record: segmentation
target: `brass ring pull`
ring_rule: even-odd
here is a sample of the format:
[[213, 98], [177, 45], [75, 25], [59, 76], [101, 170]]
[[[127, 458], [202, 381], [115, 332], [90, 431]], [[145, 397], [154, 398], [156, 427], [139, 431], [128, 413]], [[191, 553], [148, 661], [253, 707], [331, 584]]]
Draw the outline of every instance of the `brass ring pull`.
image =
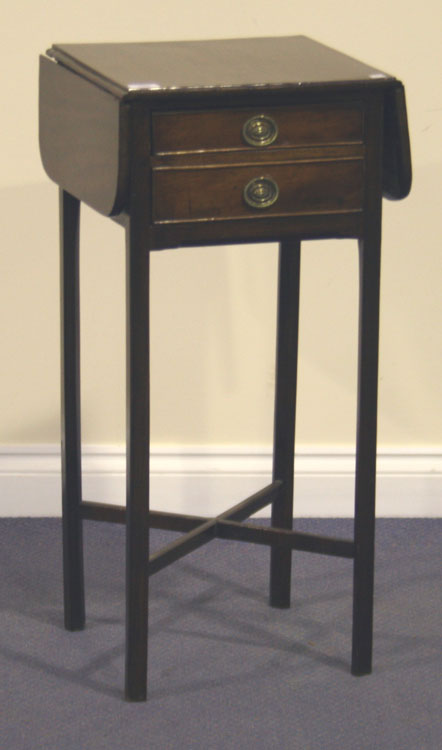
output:
[[243, 194], [245, 202], [252, 208], [260, 209], [264, 209], [274, 204], [278, 198], [279, 194], [279, 189], [277, 183], [270, 176], [262, 176], [253, 179], [245, 186]]
[[275, 121], [267, 115], [262, 114], [260, 115], [256, 115], [247, 120], [243, 127], [242, 134], [246, 143], [252, 146], [261, 147], [271, 145], [276, 139], [278, 135], [278, 127]]

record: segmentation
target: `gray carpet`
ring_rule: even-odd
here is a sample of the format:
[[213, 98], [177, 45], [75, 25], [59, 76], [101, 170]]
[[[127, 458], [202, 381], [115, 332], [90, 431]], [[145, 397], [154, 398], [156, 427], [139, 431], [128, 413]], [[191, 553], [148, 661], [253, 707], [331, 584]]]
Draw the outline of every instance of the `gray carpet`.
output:
[[[293, 748], [301, 750], [441, 749], [442, 745], [441, 720], [441, 520], [378, 520], [377, 530], [376, 594], [374, 672], [370, 677], [354, 678], [349, 673], [351, 625], [351, 561], [297, 552], [293, 556], [293, 608], [275, 611], [267, 606], [268, 549], [218, 540], [154, 576], [151, 581], [149, 677], [148, 703], [128, 704], [122, 698], [124, 647], [124, 527], [85, 522], [87, 629], [77, 634], [64, 631], [62, 621], [60, 520], [54, 519], [4, 519], [0, 521], [1, 600], [0, 697], [2, 750], [57, 750], [168, 749]], [[298, 529], [351, 537], [351, 521], [300, 520]], [[172, 534], [152, 532], [154, 549], [170, 539]]]

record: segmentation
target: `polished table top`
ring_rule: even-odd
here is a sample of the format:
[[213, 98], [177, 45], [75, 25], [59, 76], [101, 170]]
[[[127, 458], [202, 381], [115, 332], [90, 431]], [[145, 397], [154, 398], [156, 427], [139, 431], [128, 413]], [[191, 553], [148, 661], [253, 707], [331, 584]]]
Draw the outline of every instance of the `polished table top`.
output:
[[231, 89], [260, 87], [277, 88], [353, 83], [392, 82], [394, 78], [359, 61], [304, 36], [198, 41], [85, 44], [54, 44], [48, 54], [70, 67], [78, 69], [86, 77], [99, 76], [104, 87], [117, 88], [124, 92], [135, 92], [147, 94], [151, 92], [177, 92], [181, 90]]

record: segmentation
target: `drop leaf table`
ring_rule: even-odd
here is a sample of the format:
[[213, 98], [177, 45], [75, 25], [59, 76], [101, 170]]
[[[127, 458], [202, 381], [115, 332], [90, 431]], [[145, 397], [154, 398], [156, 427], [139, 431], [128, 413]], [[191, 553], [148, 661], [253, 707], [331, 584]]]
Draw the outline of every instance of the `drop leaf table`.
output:
[[[395, 200], [407, 196], [412, 179], [404, 89], [398, 79], [305, 37], [294, 37], [146, 43], [56, 44], [40, 59], [40, 149], [45, 171], [60, 188], [62, 379], [62, 486], [65, 625], [71, 631], [85, 627], [82, 538], [82, 521], [88, 519], [126, 524], [126, 699], [136, 701], [146, 700], [148, 577], [216, 537], [270, 546], [270, 605], [288, 608], [290, 601], [292, 549], [351, 558], [354, 565], [352, 673], [359, 676], [371, 672], [372, 646], [381, 208], [383, 196]], [[249, 243], [279, 242], [279, 259], [273, 473], [270, 484], [214, 519], [149, 510], [149, 252], [179, 247]], [[293, 531], [293, 491], [300, 259], [300, 241], [324, 238], [356, 238], [359, 246], [360, 290], [354, 538], [348, 541]], [[81, 201], [124, 226], [126, 239], [127, 453], [127, 506], [121, 507], [83, 500], [81, 469], [79, 330], [79, 210]], [[149, 527], [183, 532], [177, 540], [149, 557]], [[271, 504], [271, 527], [244, 523], [256, 511]]]

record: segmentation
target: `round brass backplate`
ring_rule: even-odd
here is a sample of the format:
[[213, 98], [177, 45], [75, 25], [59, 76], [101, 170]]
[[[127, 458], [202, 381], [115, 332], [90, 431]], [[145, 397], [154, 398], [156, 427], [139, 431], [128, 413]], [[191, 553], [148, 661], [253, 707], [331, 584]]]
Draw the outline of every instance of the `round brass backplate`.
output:
[[244, 199], [247, 204], [253, 208], [260, 209], [264, 209], [274, 204], [278, 198], [279, 194], [279, 189], [277, 184], [274, 179], [268, 176], [262, 176], [252, 179], [245, 187], [243, 193]]
[[261, 114], [252, 117], [245, 122], [242, 132], [243, 138], [248, 145], [261, 147], [271, 145], [276, 139], [278, 135], [278, 127], [275, 121], [271, 117]]

